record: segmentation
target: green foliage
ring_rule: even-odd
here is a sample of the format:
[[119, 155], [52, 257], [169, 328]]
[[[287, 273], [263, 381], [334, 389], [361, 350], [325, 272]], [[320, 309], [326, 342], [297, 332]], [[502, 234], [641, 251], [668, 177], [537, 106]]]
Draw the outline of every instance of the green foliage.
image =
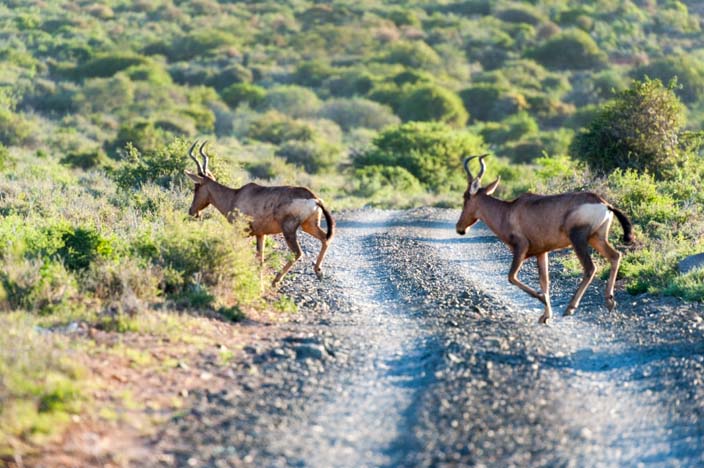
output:
[[173, 139], [172, 133], [157, 126], [153, 120], [139, 120], [134, 122], [127, 122], [120, 126], [115, 140], [109, 145], [108, 149], [114, 152], [125, 149], [128, 145], [143, 153], [152, 152], [163, 146], [169, 140]]
[[458, 127], [463, 127], [466, 123], [469, 117], [459, 96], [451, 91], [436, 85], [422, 85], [415, 88], [411, 88], [405, 92], [398, 107], [398, 114], [405, 121], [437, 121]]
[[319, 114], [322, 117], [336, 122], [342, 130], [348, 131], [354, 128], [366, 128], [378, 130], [391, 125], [399, 123], [399, 120], [390, 108], [373, 101], [362, 98], [353, 98], [349, 99], [335, 99], [326, 101], [321, 108]]
[[0, 143], [0, 172], [5, 170], [12, 169], [15, 165], [15, 160], [11, 156], [9, 151], [4, 145]]
[[10, 146], [26, 144], [30, 140], [32, 133], [32, 127], [30, 123], [20, 115], [16, 114], [8, 108], [4, 108], [0, 105], [0, 144]]
[[57, 252], [58, 256], [62, 259], [63, 263], [69, 270], [74, 271], [86, 269], [92, 262], [99, 258], [109, 258], [113, 253], [113, 248], [110, 240], [103, 237], [93, 227], [87, 226], [81, 226], [74, 228], [70, 228], [61, 235], [61, 246]]
[[367, 166], [396, 166], [406, 169], [426, 187], [436, 192], [458, 190], [464, 185], [465, 179], [461, 167], [463, 156], [484, 152], [484, 145], [481, 137], [466, 131], [454, 130], [446, 124], [438, 123], [411, 122], [384, 130], [374, 140], [374, 147], [354, 160], [358, 169]]
[[482, 128], [481, 133], [484, 138], [488, 143], [495, 144], [502, 144], [512, 140], [518, 140], [526, 135], [535, 134], [539, 131], [539, 127], [535, 119], [525, 112], [521, 112], [506, 118], [501, 123], [490, 125], [486, 125]]
[[338, 146], [319, 139], [306, 141], [292, 140], [284, 142], [277, 150], [275, 154], [290, 163], [301, 166], [309, 173], [318, 173], [328, 171], [332, 169], [339, 163], [341, 155], [341, 150]]
[[[137, 189], [148, 183], [154, 183], [163, 187], [168, 187], [181, 184], [186, 180], [183, 173], [186, 168], [190, 168], [193, 164], [188, 155], [188, 144], [182, 140], [175, 140], [166, 146], [161, 146], [156, 149], [142, 153], [133, 146], [129, 146], [123, 163], [110, 174], [115, 181], [119, 188], [126, 191]], [[209, 153], [211, 157], [209, 164], [212, 172], [217, 173], [217, 156]]]
[[353, 192], [356, 196], [367, 197], [375, 196], [379, 199], [394, 193], [412, 194], [422, 192], [423, 188], [419, 181], [405, 168], [397, 166], [391, 166], [371, 165], [360, 168], [355, 171]]
[[533, 26], [537, 26], [546, 21], [545, 17], [541, 12], [531, 5], [523, 5], [517, 4], [497, 12], [498, 18], [505, 22], [514, 23], [522, 23], [529, 24]]
[[86, 170], [96, 168], [103, 168], [110, 167], [111, 163], [104, 151], [101, 149], [95, 149], [93, 150], [86, 150], [69, 153], [60, 160], [61, 164], [67, 165], [74, 168], [80, 168]]
[[642, 80], [650, 78], [659, 80], [664, 83], [668, 83], [675, 79], [679, 85], [673, 88], [674, 92], [686, 103], [691, 103], [700, 100], [704, 97], [704, 63], [694, 59], [688, 55], [677, 55], [662, 58], [649, 64], [638, 67], [631, 72], [631, 76], [637, 79]]
[[279, 112], [295, 118], [313, 115], [317, 111], [320, 106], [320, 101], [316, 94], [308, 88], [292, 85], [283, 85], [275, 87], [268, 91], [261, 104], [262, 109], [269, 110], [275, 110]]
[[382, 55], [381, 60], [388, 63], [400, 64], [412, 69], [420, 69], [432, 71], [438, 67], [441, 63], [441, 59], [435, 50], [423, 41], [414, 41], [412, 42], [398, 42], [393, 45]]
[[570, 150], [575, 157], [586, 162], [592, 169], [599, 173], [607, 173], [617, 168], [632, 168], [641, 172], [648, 171], [660, 177], [664, 176], [680, 158], [678, 138], [685, 122], [684, 108], [673, 92], [671, 87], [664, 87], [660, 81], [647, 79], [643, 82], [636, 82], [627, 90], [619, 94], [616, 99], [605, 106], [586, 131], [576, 136]]
[[211, 52], [219, 48], [232, 45], [236, 45], [238, 41], [234, 35], [228, 32], [210, 29], [198, 29], [179, 37], [177, 37], [171, 41], [159, 42], [148, 45], [143, 51], [148, 54], [158, 54], [167, 56], [170, 61], [181, 61], [190, 60], [200, 56], [206, 56]]
[[242, 104], [246, 104], [253, 108], [262, 104], [266, 96], [266, 90], [259, 86], [247, 83], [237, 83], [229, 86], [221, 92], [222, 99], [233, 109]]
[[607, 60], [606, 56], [589, 34], [579, 30], [568, 30], [552, 37], [543, 44], [532, 51], [529, 55], [548, 68], [562, 70], [571, 70], [598, 69], [604, 66]]
[[312, 125], [306, 122], [294, 119], [276, 111], [272, 111], [264, 114], [250, 124], [247, 135], [251, 138], [262, 141], [272, 143], [277, 145], [290, 140], [305, 141], [311, 141], [315, 136], [315, 130]]
[[304, 62], [298, 65], [292, 76], [294, 83], [301, 86], [313, 88], [320, 87], [326, 80], [332, 76], [334, 72], [332, 68], [325, 63], [314, 61], [307, 62]]
[[72, 78], [81, 80], [88, 78], [104, 78], [111, 77], [120, 71], [133, 67], [148, 64], [148, 58], [127, 52], [117, 52], [115, 53], [99, 55], [78, 66], [71, 72]]
[[481, 83], [461, 91], [459, 95], [463, 102], [465, 107], [470, 113], [473, 120], [484, 121], [498, 121], [527, 108], [528, 104], [523, 96], [498, 85]]

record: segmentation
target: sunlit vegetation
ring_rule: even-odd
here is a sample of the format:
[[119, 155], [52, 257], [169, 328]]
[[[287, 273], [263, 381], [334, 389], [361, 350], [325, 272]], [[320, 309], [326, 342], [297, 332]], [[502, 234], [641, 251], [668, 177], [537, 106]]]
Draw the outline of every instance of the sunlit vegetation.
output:
[[[0, 291], [0, 457], [7, 454], [8, 441], [57, 427], [83, 400], [73, 381], [83, 377], [82, 369], [64, 359], [72, 345], [49, 330], [79, 321], [117, 333], [151, 333], [143, 319], [154, 309], [219, 313], [224, 320], [239, 320], [252, 308], [292, 309], [286, 299], [265, 299], [251, 241], [243, 236], [242, 225], [229, 226], [216, 215], [197, 222], [186, 217], [192, 190], [182, 171], [192, 164], [185, 151], [195, 138], [210, 140], [211, 168], [222, 182], [234, 185], [249, 181], [309, 185], [335, 210], [353, 207], [459, 206], [465, 182], [460, 163], [467, 154], [492, 153], [486, 179], [503, 178], [497, 195], [506, 199], [528, 190], [554, 192], [588, 189], [602, 193], [632, 217], [638, 242], [624, 257], [621, 284], [631, 292], [665, 293], [699, 301], [704, 300], [704, 278], [700, 270], [681, 276], [675, 266], [686, 255], [704, 251], [702, 128], [704, 121], [704, 41], [701, 2], [446, 0], [438, 2], [333, 1], [193, 2], [156, 1], [42, 2], [29, 0], [0, 4]], [[266, 278], [281, 259], [272, 253], [262, 274]], [[23, 363], [9, 349], [23, 350]]]

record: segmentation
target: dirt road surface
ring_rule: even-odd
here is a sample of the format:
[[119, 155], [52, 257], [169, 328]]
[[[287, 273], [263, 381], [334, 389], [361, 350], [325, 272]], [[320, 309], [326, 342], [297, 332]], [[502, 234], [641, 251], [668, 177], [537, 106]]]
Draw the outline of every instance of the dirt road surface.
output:
[[[224, 390], [200, 392], [191, 396], [190, 407], [150, 441], [155, 459], [143, 460], [144, 465], [310, 467], [496, 466], [704, 466], [704, 314], [701, 307], [671, 299], [617, 293], [618, 308], [609, 313], [603, 305], [603, 280], [595, 280], [574, 317], [561, 316], [580, 278], [564, 274], [553, 261], [553, 305], [557, 315], [550, 326], [538, 325], [541, 305], [506, 281], [510, 252], [480, 223], [461, 238], [453, 231], [458, 211], [427, 208], [403, 212], [364, 210], [339, 215], [337, 235], [328, 254], [323, 281], [316, 280], [310, 264], [318, 248], [312, 239], [303, 240], [308, 255], [285, 281], [282, 290], [296, 301], [300, 309], [290, 321], [245, 350], [231, 365], [232, 386]], [[521, 276], [527, 283], [538, 285], [534, 262], [527, 263]]]

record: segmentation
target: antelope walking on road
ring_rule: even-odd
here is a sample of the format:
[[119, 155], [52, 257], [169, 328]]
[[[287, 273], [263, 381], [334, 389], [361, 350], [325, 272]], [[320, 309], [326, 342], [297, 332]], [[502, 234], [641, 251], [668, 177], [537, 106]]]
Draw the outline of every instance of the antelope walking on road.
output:
[[[623, 240], [626, 244], [632, 242], [632, 225], [626, 215], [596, 194], [588, 192], [576, 192], [554, 195], [525, 194], [510, 202], [500, 200], [491, 196], [499, 184], [499, 178], [482, 189], [481, 180], [486, 168], [483, 158], [488, 155], [483, 155], [478, 158], [481, 166], [480, 172], [475, 179], [469, 169], [469, 162], [477, 156], [466, 158], [463, 163], [468, 181], [468, 187], [464, 194], [464, 207], [455, 228], [463, 236], [467, 229], [481, 219], [514, 253], [508, 276], [510, 282], [542, 302], [545, 307], [539, 322], [545, 323], [552, 318], [549, 290], [548, 252], [569, 247], [573, 248], [584, 270], [584, 277], [563, 315], [572, 315], [578, 307], [583, 294], [595, 275], [595, 268], [589, 253], [589, 244], [611, 263], [611, 269], [605, 292], [606, 306], [611, 311], [615, 306], [613, 291], [621, 256], [607, 241], [614, 213], [624, 229]], [[542, 293], [537, 291], [521, 282], [517, 276], [524, 260], [536, 256]]]
[[[300, 226], [307, 233], [321, 241], [321, 248], [314, 267], [315, 274], [321, 279], [322, 275], [321, 267], [329, 244], [333, 237], [335, 228], [334, 220], [320, 198], [307, 188], [288, 186], [263, 186], [253, 183], [249, 183], [237, 189], [228, 187], [217, 182], [208, 168], [208, 157], [204, 150], [207, 141], [198, 148], [203, 160], [202, 166], [193, 153], [198, 142], [196, 141], [189, 150], [189, 156], [196, 162], [197, 174], [186, 170], [185, 174], [195, 182], [194, 197], [188, 214], [198, 217], [202, 210], [211, 204], [231, 222], [240, 213], [249, 218], [249, 234], [256, 237], [256, 249], [259, 262], [263, 265], [263, 251], [265, 235], [283, 233], [287, 245], [294, 255], [276, 276], [273, 282], [275, 286], [303, 254], [297, 238], [297, 231]], [[327, 225], [327, 233], [320, 228], [321, 211], [325, 218]]]

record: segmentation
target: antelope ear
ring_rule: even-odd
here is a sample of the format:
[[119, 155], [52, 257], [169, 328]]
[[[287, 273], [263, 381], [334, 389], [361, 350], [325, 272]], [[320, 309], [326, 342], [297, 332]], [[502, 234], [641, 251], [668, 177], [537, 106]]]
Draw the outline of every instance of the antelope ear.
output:
[[486, 187], [485, 192], [487, 195], [491, 195], [495, 191], [498, 186], [500, 181], [500, 177], [497, 177], [497, 179]]
[[184, 170], [184, 173], [196, 183], [198, 184], [202, 184], [203, 182], [203, 177], [200, 176], [187, 170]]
[[470, 194], [473, 195], [477, 193], [480, 188], [480, 183], [481, 183], [480, 179], [473, 179], [470, 186]]

